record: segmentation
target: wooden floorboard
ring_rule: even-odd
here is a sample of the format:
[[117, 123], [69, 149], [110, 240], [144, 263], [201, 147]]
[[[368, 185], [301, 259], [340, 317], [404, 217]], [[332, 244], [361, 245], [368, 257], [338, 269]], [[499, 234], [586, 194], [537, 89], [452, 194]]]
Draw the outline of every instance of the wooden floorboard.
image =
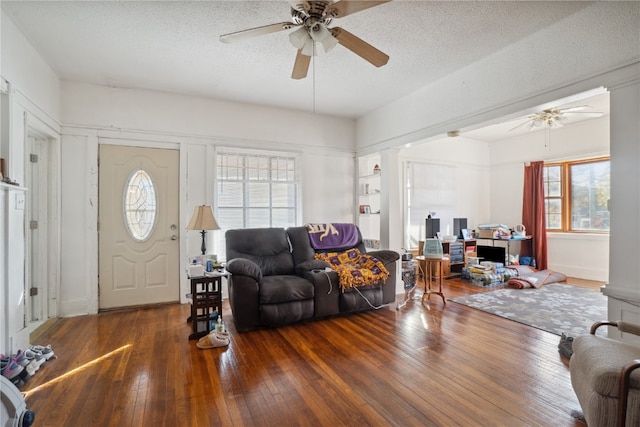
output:
[[[201, 350], [189, 339], [189, 305], [171, 305], [52, 320], [32, 336], [32, 343], [51, 344], [58, 357], [45, 363], [23, 389], [29, 409], [35, 411], [37, 426], [219, 426], [380, 426], [540, 426], [571, 427], [584, 426], [574, 415], [580, 408], [571, 386], [567, 362], [561, 358], [557, 350], [558, 336], [449, 301], [445, 306], [436, 295], [422, 306], [418, 296], [399, 311], [393, 305], [379, 310], [283, 327], [236, 333], [228, 306], [222, 311], [231, 334], [228, 348]], [[472, 286], [460, 279], [445, 280], [444, 290], [448, 298], [491, 290]], [[597, 289], [602, 283], [570, 279], [571, 284]]]

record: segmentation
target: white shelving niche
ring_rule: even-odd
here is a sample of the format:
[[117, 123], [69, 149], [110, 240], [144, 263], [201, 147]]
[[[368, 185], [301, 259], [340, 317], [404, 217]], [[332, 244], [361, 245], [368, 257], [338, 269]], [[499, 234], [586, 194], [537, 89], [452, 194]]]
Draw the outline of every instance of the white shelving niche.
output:
[[380, 248], [380, 221], [382, 172], [380, 169], [380, 155], [371, 155], [357, 158], [358, 182], [358, 204], [357, 208], [358, 216], [358, 224], [366, 247], [371, 250]]

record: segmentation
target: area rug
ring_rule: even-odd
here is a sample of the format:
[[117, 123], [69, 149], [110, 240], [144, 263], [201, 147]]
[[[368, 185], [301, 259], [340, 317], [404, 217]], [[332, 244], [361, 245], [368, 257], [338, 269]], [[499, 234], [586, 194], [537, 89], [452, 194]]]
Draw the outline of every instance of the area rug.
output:
[[[565, 334], [569, 336], [575, 336], [588, 333], [591, 326], [595, 321], [607, 320], [607, 298], [600, 291], [591, 289], [562, 284], [549, 284], [537, 289], [503, 289], [461, 297], [452, 298], [448, 300], [530, 326], [558, 335]], [[604, 332], [607, 328], [600, 328], [597, 333]]]

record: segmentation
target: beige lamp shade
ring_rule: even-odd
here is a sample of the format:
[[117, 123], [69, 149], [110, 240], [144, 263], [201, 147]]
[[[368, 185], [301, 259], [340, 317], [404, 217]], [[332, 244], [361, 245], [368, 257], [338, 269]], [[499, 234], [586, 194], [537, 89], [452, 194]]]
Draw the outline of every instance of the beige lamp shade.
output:
[[220, 229], [213, 215], [211, 206], [205, 205], [195, 207], [192, 217], [186, 228], [188, 230], [216, 230]]
[[216, 230], [220, 229], [213, 215], [211, 206], [203, 205], [195, 207], [192, 217], [186, 228], [188, 230], [200, 230], [202, 238], [201, 249], [202, 255], [206, 255], [206, 245], [205, 240], [206, 230]]

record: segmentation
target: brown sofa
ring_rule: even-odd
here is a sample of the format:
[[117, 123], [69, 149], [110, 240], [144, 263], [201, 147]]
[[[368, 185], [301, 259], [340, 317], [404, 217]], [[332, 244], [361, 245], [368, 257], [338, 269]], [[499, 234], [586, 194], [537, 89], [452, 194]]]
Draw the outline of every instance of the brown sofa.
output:
[[[324, 271], [328, 264], [313, 258], [316, 252], [311, 245], [306, 227], [292, 227], [287, 229], [281, 228], [230, 229], [226, 233], [227, 270], [231, 273], [229, 280], [229, 299], [236, 329], [242, 331], [264, 326], [278, 326], [295, 322], [321, 318], [377, 308], [395, 301], [396, 266], [400, 254], [387, 250], [367, 252], [382, 262], [389, 272], [389, 277], [382, 283], [343, 290], [339, 284], [338, 274], [334, 271]], [[366, 252], [358, 229], [358, 243], [353, 247], [325, 248], [324, 252], [341, 252], [356, 246], [362, 253]]]

